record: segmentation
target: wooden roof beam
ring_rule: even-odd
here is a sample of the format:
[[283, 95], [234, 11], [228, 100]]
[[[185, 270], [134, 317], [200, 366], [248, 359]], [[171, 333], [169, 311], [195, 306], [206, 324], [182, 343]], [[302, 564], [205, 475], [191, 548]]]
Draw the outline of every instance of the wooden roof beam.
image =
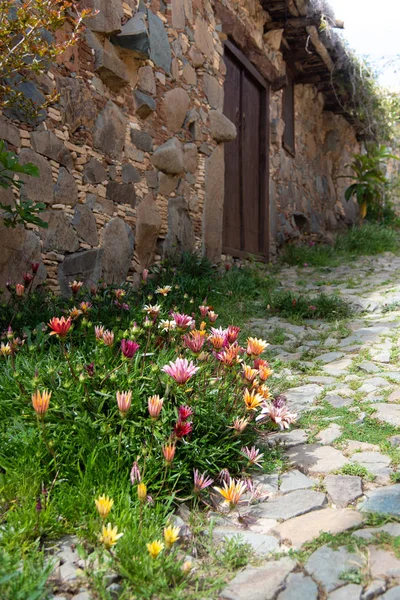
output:
[[[291, 17], [293, 18], [274, 20], [270, 22], [266, 23], [264, 28], [265, 32], [278, 29], [284, 29], [291, 28], [296, 29], [305, 28], [308, 26], [314, 26], [319, 27], [321, 24], [321, 18], [297, 17]], [[344, 29], [344, 22], [337, 20], [332, 24], [330, 22], [330, 26], [334, 28]]]
[[316, 27], [312, 26], [308, 26], [310, 27], [306, 27], [306, 30], [313, 45], [314, 45], [315, 49], [323, 61], [330, 72], [332, 72], [334, 68], [334, 64], [326, 48], [320, 39]]

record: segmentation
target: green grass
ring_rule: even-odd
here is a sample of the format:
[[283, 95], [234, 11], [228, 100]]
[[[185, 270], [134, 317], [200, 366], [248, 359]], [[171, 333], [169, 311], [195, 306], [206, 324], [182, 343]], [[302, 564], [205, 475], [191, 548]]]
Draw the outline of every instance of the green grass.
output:
[[382, 225], [370, 223], [366, 223], [361, 227], [352, 227], [347, 233], [337, 236], [334, 246], [320, 245], [287, 245], [284, 250], [281, 257], [282, 261], [291, 265], [322, 267], [335, 267], [343, 264], [343, 261], [348, 261], [355, 256], [373, 256], [385, 252], [398, 252], [400, 247], [399, 238], [399, 232], [394, 228]]
[[322, 293], [317, 295], [304, 294], [288, 290], [274, 290], [267, 293], [266, 302], [269, 307], [269, 311], [273, 314], [277, 314], [285, 318], [291, 318], [300, 321], [307, 319], [323, 319], [326, 321], [335, 321], [342, 320], [349, 317], [352, 313], [351, 306], [338, 295]]

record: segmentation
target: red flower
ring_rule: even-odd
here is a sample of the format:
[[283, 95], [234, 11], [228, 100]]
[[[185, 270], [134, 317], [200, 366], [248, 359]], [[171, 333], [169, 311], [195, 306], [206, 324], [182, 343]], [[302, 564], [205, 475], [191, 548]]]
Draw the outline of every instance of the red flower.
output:
[[185, 421], [192, 416], [194, 412], [192, 408], [186, 405], [183, 405], [178, 408], [179, 421]]
[[52, 330], [49, 335], [57, 335], [61, 338], [65, 338], [72, 324], [72, 320], [70, 316], [66, 319], [65, 317], [57, 318], [59, 317], [53, 317], [48, 324], [48, 325]]
[[23, 279], [26, 284], [29, 285], [32, 281], [34, 277], [33, 276], [31, 273], [24, 273], [23, 275]]
[[176, 438], [181, 439], [192, 431], [192, 423], [190, 422], [178, 420], [175, 425], [174, 428], [174, 433], [176, 437]]
[[241, 328], [237, 326], [231, 325], [229, 325], [227, 331], [227, 337], [229, 344], [233, 344], [237, 340], [239, 332], [240, 332]]
[[31, 269], [34, 275], [35, 274], [36, 274], [39, 268], [40, 264], [37, 262], [32, 262], [31, 265]]

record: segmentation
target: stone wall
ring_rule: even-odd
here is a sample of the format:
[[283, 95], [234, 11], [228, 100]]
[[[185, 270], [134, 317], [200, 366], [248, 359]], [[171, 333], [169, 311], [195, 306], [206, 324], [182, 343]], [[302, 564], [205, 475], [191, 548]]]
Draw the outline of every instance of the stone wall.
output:
[[[285, 76], [285, 66], [275, 34], [263, 36], [263, 25], [269, 18], [256, 0], [173, 0], [166, 6], [162, 0], [152, 0], [145, 5], [142, 0], [86, 0], [81, 3], [99, 12], [89, 19], [84, 39], [64, 55], [36, 84], [27, 84], [24, 92], [40, 101], [42, 91], [59, 93], [58, 103], [42, 113], [34, 124], [12, 110], [0, 116], [0, 137], [20, 155], [21, 162], [32, 162], [40, 168], [40, 179], [27, 178], [20, 196], [45, 202], [48, 229], [29, 228], [12, 231], [3, 229], [0, 238], [0, 288], [8, 280], [19, 281], [33, 259], [42, 263], [36, 282], [45, 280], [51, 291], [69, 293], [68, 282], [78, 278], [89, 284], [102, 278], [108, 283], [136, 282], [144, 268], [176, 251], [200, 249], [214, 261], [220, 260], [224, 190], [224, 143], [235, 138], [235, 126], [222, 115], [224, 74], [223, 42], [229, 35], [268, 80]], [[355, 144], [353, 132], [342, 118], [323, 111], [322, 99], [310, 86], [297, 86], [297, 152], [293, 160], [281, 148], [281, 91], [272, 96], [271, 206], [273, 242], [291, 236], [296, 212], [306, 214], [313, 228], [337, 227], [343, 185], [334, 180]], [[1, 202], [10, 197], [10, 192], [1, 191]], [[68, 30], [62, 30], [59, 37], [69, 36]]]

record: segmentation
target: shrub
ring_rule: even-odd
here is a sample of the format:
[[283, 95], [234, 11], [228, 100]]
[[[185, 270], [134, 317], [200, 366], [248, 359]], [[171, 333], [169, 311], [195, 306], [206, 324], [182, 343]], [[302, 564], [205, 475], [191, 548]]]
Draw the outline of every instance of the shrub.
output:
[[322, 293], [315, 296], [300, 293], [289, 290], [277, 290], [268, 295], [266, 299], [269, 309], [272, 313], [276, 313], [283, 317], [294, 317], [300, 319], [324, 319], [328, 321], [342, 319], [348, 317], [351, 313], [351, 306], [337, 295]]

